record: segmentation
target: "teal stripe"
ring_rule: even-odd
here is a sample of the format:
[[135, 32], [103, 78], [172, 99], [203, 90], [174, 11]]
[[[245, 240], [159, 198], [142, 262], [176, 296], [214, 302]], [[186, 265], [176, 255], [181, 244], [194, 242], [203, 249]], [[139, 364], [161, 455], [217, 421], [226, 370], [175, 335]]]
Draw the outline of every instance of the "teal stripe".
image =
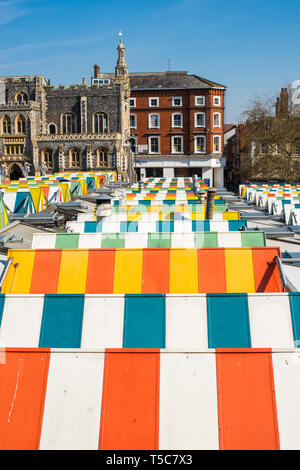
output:
[[208, 330], [208, 342], [209, 348], [251, 348], [251, 341], [249, 315], [247, 294], [207, 294], [207, 308]]
[[165, 348], [166, 311], [165, 302], [165, 295], [154, 295], [125, 295], [125, 302], [124, 330], [123, 343], [123, 348]]
[[39, 347], [44, 348], [80, 348], [81, 342], [83, 316], [84, 302], [84, 295], [53, 295], [47, 294], [45, 296], [42, 323], [40, 337]]
[[298, 348], [300, 347], [300, 293], [290, 293], [289, 295], [291, 314], [293, 331], [295, 347]]
[[4, 294], [0, 294], [0, 327], [1, 327], [3, 312], [5, 301], [5, 296]]

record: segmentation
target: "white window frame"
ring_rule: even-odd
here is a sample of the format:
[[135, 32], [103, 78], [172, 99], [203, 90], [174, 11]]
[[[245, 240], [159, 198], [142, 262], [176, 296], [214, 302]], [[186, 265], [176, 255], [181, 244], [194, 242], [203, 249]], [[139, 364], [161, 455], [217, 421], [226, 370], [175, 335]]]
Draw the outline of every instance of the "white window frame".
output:
[[[172, 116], [172, 128], [183, 128], [183, 114], [181, 113], [173, 113]], [[181, 117], [181, 125], [175, 125], [175, 117], [176, 115], [180, 115]]]
[[[136, 98], [130, 98], [130, 104], [130, 108], [135, 108], [136, 106]], [[132, 101], [133, 103], [132, 105], [131, 103]]]
[[[215, 106], [220, 107], [221, 105], [221, 97], [219, 96], [214, 96], [213, 99], [213, 106]], [[218, 104], [215, 103], [215, 100], [218, 100]]]
[[[160, 127], [160, 115], [157, 113], [152, 113], [148, 115], [148, 128], [151, 129], [159, 129]], [[151, 122], [151, 117], [153, 116], [157, 116], [158, 118], [158, 126], [153, 126]]]
[[[172, 98], [172, 107], [176, 107], [177, 108], [182, 107], [182, 96], [175, 96], [173, 97]], [[175, 104], [175, 100], [176, 100], [178, 99], [180, 100], [180, 104]]]
[[[206, 136], [204, 135], [198, 135], [194, 137], [194, 150], [195, 154], [205, 154], [206, 152]], [[202, 138], [204, 141], [204, 149], [203, 153], [201, 150], [201, 152], [197, 151], [197, 140], [198, 138]]]
[[[184, 153], [183, 142], [183, 136], [172, 136], [171, 139], [171, 153], [174, 154], [182, 154]], [[181, 145], [182, 151], [179, 152], [175, 151], [174, 146], [174, 139], [176, 138], [180, 138], [181, 140]]]
[[[197, 112], [196, 114], [195, 112], [194, 119], [194, 127], [197, 128], [205, 128], [206, 126], [206, 113], [204, 112]], [[197, 116], [200, 115], [204, 116], [204, 124], [202, 125], [198, 125], [197, 120]]]
[[[195, 106], [200, 107], [202, 107], [206, 105], [206, 99], [205, 95], [198, 95], [200, 96], [195, 96]], [[201, 98], [204, 101], [202, 102], [204, 103], [200, 104], [196, 101]]]
[[132, 126], [130, 121], [130, 128], [132, 129], [136, 129], [137, 127], [137, 116], [136, 114], [132, 114], [131, 112], [130, 117], [131, 120], [131, 117], [134, 117], [135, 124], [136, 125]]
[[[221, 126], [221, 113], [217, 112], [215, 113], [213, 113], [213, 127], [216, 128], [220, 128]], [[215, 116], [218, 115], [219, 117], [219, 125], [215, 125]]]
[[[159, 98], [157, 97], [149, 97], [149, 107], [154, 108], [160, 107], [159, 106]], [[153, 105], [152, 103], [151, 105], [151, 100], [157, 100], [157, 104]]]
[[[148, 144], [149, 154], [160, 154], [160, 137], [158, 136], [149, 136], [148, 139]], [[158, 139], [158, 152], [152, 152], [151, 149], [151, 139], [154, 139], [152, 138]]]
[[[219, 135], [214, 135], [213, 138], [213, 153], [220, 153], [222, 152], [221, 147], [221, 136]], [[215, 145], [214, 141], [215, 143], [215, 138], [218, 138], [219, 140], [219, 151], [215, 150]]]

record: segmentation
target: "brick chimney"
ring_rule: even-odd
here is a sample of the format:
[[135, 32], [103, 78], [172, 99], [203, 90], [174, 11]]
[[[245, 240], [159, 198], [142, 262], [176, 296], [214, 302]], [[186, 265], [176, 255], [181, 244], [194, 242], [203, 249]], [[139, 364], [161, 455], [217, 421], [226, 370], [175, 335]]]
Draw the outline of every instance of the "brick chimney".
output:
[[287, 88], [283, 88], [281, 89], [280, 98], [277, 99], [276, 108], [276, 116], [285, 117], [288, 115], [288, 111], [289, 97], [288, 90]]
[[100, 68], [96, 63], [94, 66], [94, 78], [99, 78], [100, 76]]
[[276, 117], [279, 117], [280, 115], [280, 99], [281, 98], [277, 97], [276, 106]]

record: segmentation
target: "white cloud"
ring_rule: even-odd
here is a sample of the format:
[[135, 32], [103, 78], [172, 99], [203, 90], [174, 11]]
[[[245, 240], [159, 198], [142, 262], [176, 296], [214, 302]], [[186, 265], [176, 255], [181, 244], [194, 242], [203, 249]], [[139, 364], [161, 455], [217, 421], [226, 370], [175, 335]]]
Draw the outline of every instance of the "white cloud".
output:
[[4, 25], [10, 22], [27, 14], [27, 10], [20, 6], [19, 5], [20, 1], [16, 0], [9, 0], [5, 1], [1, 1], [0, 4], [0, 25]]

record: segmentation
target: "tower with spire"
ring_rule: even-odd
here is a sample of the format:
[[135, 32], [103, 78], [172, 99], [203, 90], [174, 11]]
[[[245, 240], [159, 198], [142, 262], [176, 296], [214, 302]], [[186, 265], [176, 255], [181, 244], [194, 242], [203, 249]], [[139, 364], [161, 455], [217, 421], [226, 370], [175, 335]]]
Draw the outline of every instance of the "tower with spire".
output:
[[118, 168], [118, 173], [123, 175], [125, 178], [125, 174], [129, 172], [129, 168], [133, 168], [133, 162], [130, 161], [131, 156], [129, 138], [130, 140], [130, 109], [129, 105], [130, 93], [130, 83], [128, 69], [125, 57], [125, 47], [123, 43], [123, 35], [121, 31], [119, 34], [120, 40], [117, 50], [118, 50], [118, 59], [115, 71], [114, 84], [120, 87], [120, 96], [121, 132], [122, 138], [120, 144], [119, 155], [117, 164]]

